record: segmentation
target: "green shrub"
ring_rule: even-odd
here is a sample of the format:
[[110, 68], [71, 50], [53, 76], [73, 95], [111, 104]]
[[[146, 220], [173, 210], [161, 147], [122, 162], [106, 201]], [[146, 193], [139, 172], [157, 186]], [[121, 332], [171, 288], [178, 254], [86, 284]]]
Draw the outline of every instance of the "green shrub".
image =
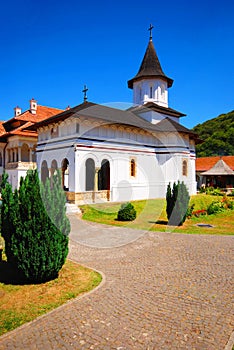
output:
[[207, 194], [213, 194], [214, 188], [213, 186], [209, 186], [205, 188], [206, 195]]
[[234, 202], [231, 198], [230, 200], [226, 195], [224, 196], [223, 197], [221, 203], [222, 201], [222, 207], [225, 209], [229, 209], [233, 210], [234, 208]]
[[[60, 191], [56, 194], [58, 187], [59, 179], [53, 182], [57, 184], [51, 189], [51, 193], [48, 197], [52, 212], [57, 214], [56, 218], [52, 218], [52, 214], [48, 214], [43, 202], [41, 195], [41, 189], [37, 171], [28, 171], [25, 179], [21, 178], [19, 190], [13, 193], [10, 185], [7, 181], [7, 176], [4, 174], [2, 185], [2, 209], [1, 213], [2, 223], [2, 235], [5, 241], [5, 249], [7, 260], [19, 273], [23, 281], [38, 283], [47, 281], [56, 278], [65, 261], [68, 251], [68, 235], [70, 228], [69, 221], [65, 215], [64, 200], [59, 199]], [[52, 207], [56, 205], [56, 210]]]
[[121, 205], [121, 207], [118, 212], [117, 220], [122, 221], [132, 221], [136, 219], [136, 211], [134, 207], [131, 203], [128, 202]]
[[207, 209], [207, 213], [208, 215], [215, 214], [224, 210], [223, 205], [222, 207], [222, 202], [217, 201], [213, 201], [208, 207]]
[[215, 188], [211, 194], [215, 196], [222, 196], [223, 195], [223, 191], [221, 191], [218, 187], [216, 190]]
[[172, 190], [169, 182], [169, 184], [167, 188], [166, 198], [167, 204], [166, 210], [167, 214], [168, 222], [169, 225], [177, 226], [181, 226], [184, 222], [185, 221], [188, 209], [190, 197], [186, 186], [183, 181], [181, 184], [179, 180], [178, 183], [174, 183]]
[[194, 202], [193, 204], [189, 206], [187, 210], [186, 215], [187, 218], [191, 218], [192, 217], [195, 205]]

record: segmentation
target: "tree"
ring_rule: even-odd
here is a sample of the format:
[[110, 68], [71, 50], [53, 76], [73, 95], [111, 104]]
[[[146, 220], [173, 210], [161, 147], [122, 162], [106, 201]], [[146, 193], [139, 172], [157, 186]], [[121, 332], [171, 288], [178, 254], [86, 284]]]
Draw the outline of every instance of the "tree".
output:
[[[12, 196], [9, 191], [10, 185], [4, 180], [2, 184], [2, 205], [4, 209], [2, 211], [2, 221], [8, 219], [9, 225], [2, 224], [2, 234], [8, 246], [6, 250], [7, 261], [12, 264], [22, 277], [25, 280], [29, 282], [38, 283], [50, 280], [56, 278], [65, 261], [68, 251], [68, 235], [70, 228], [69, 222], [65, 214], [65, 209], [61, 204], [66, 202], [58, 197], [63, 193], [61, 191], [57, 194], [57, 199], [58, 209], [53, 208], [52, 203], [55, 205], [55, 201], [50, 200], [50, 212], [57, 212], [56, 219], [60, 216], [58, 223], [52, 220], [45, 207], [41, 194], [43, 188], [39, 180], [37, 170], [29, 170], [25, 179], [21, 178], [19, 191], [16, 191]], [[56, 193], [57, 183], [51, 191], [51, 198], [56, 197]]]
[[204, 142], [196, 146], [196, 151], [197, 157], [215, 156], [234, 155], [234, 110], [226, 114], [223, 114], [217, 117], [204, 122], [204, 123], [196, 125], [192, 130], [197, 133], [200, 139], [204, 141]]
[[133, 205], [129, 202], [127, 203], [123, 203], [120, 208], [118, 212], [117, 219], [117, 220], [122, 221], [132, 221], [136, 219], [136, 211]]
[[166, 209], [168, 221], [169, 226], [170, 225], [177, 226], [181, 226], [184, 222], [185, 221], [188, 208], [189, 204], [190, 197], [186, 186], [183, 181], [181, 184], [179, 180], [177, 184], [174, 182], [172, 190], [170, 183], [168, 184], [167, 189], [166, 197], [167, 205]]

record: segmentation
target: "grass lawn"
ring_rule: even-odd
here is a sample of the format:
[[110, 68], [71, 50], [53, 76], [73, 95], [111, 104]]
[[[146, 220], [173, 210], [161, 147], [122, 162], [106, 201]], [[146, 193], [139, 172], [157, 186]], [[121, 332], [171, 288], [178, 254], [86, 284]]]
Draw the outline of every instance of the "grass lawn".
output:
[[[10, 271], [6, 262], [4, 261], [0, 263], [0, 312], [1, 316], [0, 321], [0, 335], [12, 330], [25, 323], [30, 321], [43, 314], [63, 304], [67, 301], [93, 289], [95, 287], [101, 282], [101, 275], [98, 273], [87, 268], [81, 266], [71, 261], [67, 260], [65, 264], [61, 270], [57, 279], [45, 283], [39, 284], [20, 285], [10, 284], [9, 281], [14, 279], [14, 272]], [[1, 283], [7, 279], [9, 282], [5, 283]]]
[[[168, 232], [168, 231], [188, 233], [211, 234], [221, 234], [230, 235], [234, 234], [234, 210], [227, 210], [221, 213], [214, 215], [205, 215], [198, 217], [192, 217], [191, 219], [187, 219], [183, 226], [177, 227], [167, 226], [166, 205], [166, 200], [162, 199], [153, 199], [151, 200], [133, 201], [131, 202], [134, 206], [137, 212], [137, 218], [132, 222], [121, 222], [116, 220], [118, 211], [120, 207], [121, 203], [106, 203], [80, 206], [83, 213], [82, 219], [110, 225], [114, 225], [146, 230]], [[220, 199], [219, 197], [209, 195], [199, 194], [195, 196], [192, 196], [190, 200], [190, 205], [194, 203], [195, 205], [194, 210], [206, 209], [209, 204], [213, 201]], [[211, 228], [197, 227], [198, 222], [199, 223], [209, 224], [215, 226]]]

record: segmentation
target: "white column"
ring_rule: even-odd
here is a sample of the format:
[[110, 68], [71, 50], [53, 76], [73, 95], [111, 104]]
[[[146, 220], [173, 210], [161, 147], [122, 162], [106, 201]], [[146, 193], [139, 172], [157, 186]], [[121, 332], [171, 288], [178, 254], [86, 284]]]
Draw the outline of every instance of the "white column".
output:
[[18, 150], [18, 162], [21, 162], [21, 148], [19, 145]]

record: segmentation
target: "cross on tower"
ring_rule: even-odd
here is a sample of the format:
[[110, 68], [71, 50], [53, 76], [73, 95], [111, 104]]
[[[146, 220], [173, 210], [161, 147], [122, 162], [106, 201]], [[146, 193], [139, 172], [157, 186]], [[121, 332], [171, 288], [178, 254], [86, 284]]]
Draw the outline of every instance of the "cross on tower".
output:
[[82, 91], [84, 94], [84, 102], [88, 101], [87, 100], [87, 94], [86, 94], [88, 90], [89, 89], [85, 86], [87, 85], [84, 85], [84, 89]]
[[150, 31], [150, 41], [152, 41], [152, 29], [154, 28], [152, 24], [150, 24], [150, 26], [148, 30]]

